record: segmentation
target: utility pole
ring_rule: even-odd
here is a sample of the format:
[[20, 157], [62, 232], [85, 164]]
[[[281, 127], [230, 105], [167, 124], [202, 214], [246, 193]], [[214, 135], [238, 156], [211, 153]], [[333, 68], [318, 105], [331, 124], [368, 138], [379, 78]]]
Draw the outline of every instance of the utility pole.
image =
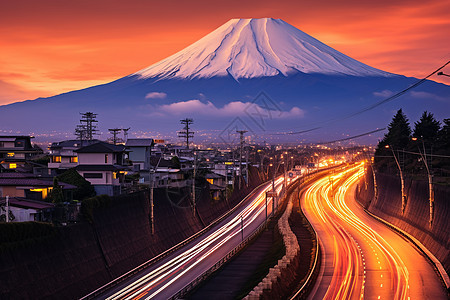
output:
[[128, 132], [130, 129], [130, 127], [126, 128], [124, 128], [122, 129], [124, 136], [124, 141], [126, 144], [128, 137]]
[[[429, 217], [429, 221], [430, 227], [432, 227], [434, 212], [434, 191], [432, 177], [431, 164], [431, 153], [429, 157], [430, 161], [428, 161], [424, 140], [422, 135], [422, 137], [423, 153], [422, 152], [418, 146], [419, 152], [426, 167], [428, 177], [429, 189]], [[416, 139], [418, 138], [413, 138], [414, 141], [418, 140]]]
[[178, 132], [178, 137], [184, 138], [186, 141], [186, 149], [189, 149], [189, 142], [190, 138], [193, 138], [194, 134], [193, 130], [192, 132], [190, 126], [193, 122], [193, 119], [189, 118], [184, 119], [180, 120], [180, 123], [184, 125], [184, 126], [182, 130]]
[[93, 140], [93, 136], [97, 131], [98, 133], [97, 126], [95, 123], [99, 122], [96, 120], [97, 114], [91, 112], [88, 112], [84, 113], [80, 113], [82, 117], [81, 116], [80, 124], [81, 122], [80, 128], [84, 129], [85, 131], [85, 136], [88, 141], [92, 141]]
[[402, 213], [404, 213], [406, 205], [407, 197], [405, 193], [405, 187], [403, 174], [402, 169], [398, 160], [392, 147], [388, 145], [386, 145], [385, 148], [390, 148], [394, 157], [396, 163], [398, 167], [400, 174], [401, 186], [402, 204]]
[[248, 160], [249, 156], [248, 158], [249, 150], [248, 146], [247, 144], [246, 151], [246, 185], [248, 188], [249, 182], [248, 166]]
[[196, 212], [196, 197], [195, 186], [196, 168], [196, 163], [197, 157], [195, 153], [194, 154], [194, 166], [193, 171], [192, 188], [192, 192], [193, 210], [193, 214], [195, 218]]
[[[161, 160], [162, 156], [161, 156], [158, 161], [157, 165], [152, 169], [151, 164], [152, 163], [149, 164], [150, 186], [150, 210], [151, 228], [151, 232], [153, 236], [154, 232], [154, 207], [154, 174], [158, 167]], [[150, 152], [150, 159], [151, 157], [151, 150]]]
[[117, 137], [118, 133], [122, 130], [119, 128], [111, 128], [113, 129], [108, 129], [113, 136], [113, 144], [116, 145], [117, 143]]
[[6, 223], [10, 222], [9, 221], [9, 195], [6, 195]]
[[240, 149], [239, 166], [239, 190], [241, 190], [241, 186], [242, 176], [242, 153], [244, 141], [244, 134], [248, 131], [246, 130], [237, 130], [236, 132], [240, 134]]

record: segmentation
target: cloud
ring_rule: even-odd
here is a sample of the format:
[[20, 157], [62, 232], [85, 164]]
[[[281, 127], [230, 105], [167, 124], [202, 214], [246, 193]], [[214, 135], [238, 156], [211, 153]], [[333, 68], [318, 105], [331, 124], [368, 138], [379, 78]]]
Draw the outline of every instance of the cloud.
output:
[[439, 101], [443, 101], [445, 102], [450, 100], [450, 98], [449, 97], [445, 97], [439, 96], [435, 94], [427, 92], [419, 91], [411, 91], [410, 94], [410, 96], [414, 98], [425, 99], [430, 99]]
[[393, 93], [395, 92], [393, 92], [389, 90], [384, 90], [380, 92], [374, 92], [373, 95], [378, 97], [385, 98], [389, 97], [395, 94]]
[[167, 96], [167, 94], [163, 92], [151, 92], [147, 94], [146, 94], [145, 98], [148, 99], [165, 99]]
[[194, 100], [182, 101], [170, 104], [153, 107], [155, 113], [159, 115], [162, 113], [177, 115], [188, 114], [224, 117], [246, 116], [247, 112], [246, 113], [247, 108], [251, 106], [262, 113], [270, 116], [270, 118], [275, 118], [279, 119], [283, 118], [302, 117], [304, 116], [304, 111], [298, 107], [294, 107], [287, 111], [278, 111], [275, 113], [266, 111], [268, 110], [261, 107], [256, 104], [249, 102], [234, 101], [224, 105], [223, 107], [216, 107], [212, 102], [208, 101], [204, 103], [199, 100], [195, 99]]
[[20, 86], [0, 79], [0, 105], [3, 105], [19, 101], [34, 99], [39, 92], [37, 91], [28, 90]]

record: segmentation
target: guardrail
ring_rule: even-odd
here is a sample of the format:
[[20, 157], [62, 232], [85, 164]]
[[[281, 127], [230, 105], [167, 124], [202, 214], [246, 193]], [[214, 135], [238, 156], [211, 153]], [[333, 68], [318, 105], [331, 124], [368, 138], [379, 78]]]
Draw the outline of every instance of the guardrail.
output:
[[368, 215], [389, 227], [395, 232], [412, 243], [418, 250], [424, 254], [424, 255], [434, 268], [436, 273], [449, 293], [450, 285], [450, 281], [449, 276], [440, 262], [421, 242], [411, 235], [396, 226], [381, 218], [377, 216], [365, 208], [357, 201]]
[[266, 228], [266, 223], [264, 222], [256, 229], [243, 241], [229, 252], [223, 257], [215, 264], [206, 271], [199, 276], [188, 284], [178, 292], [168, 299], [179, 299], [183, 297], [190, 291], [195, 287], [206, 279], [213, 273], [218, 270], [218, 269], [235, 255], [242, 249], [246, 246], [257, 236]]
[[84, 300], [92, 299], [104, 293], [108, 290], [127, 279], [147, 268], [156, 262], [165, 257], [189, 243], [193, 240], [197, 238], [206, 232], [212, 227], [216, 225], [222, 221], [232, 213], [248, 199], [252, 195], [259, 189], [263, 186], [272, 182], [268, 181], [261, 184], [252, 190], [247, 196], [231, 209], [220, 217], [215, 220], [210, 224], [204, 228], [193, 235], [174, 246], [156, 256], [144, 263], [120, 276], [95, 290], [79, 299]]
[[[290, 300], [297, 299], [305, 299], [309, 294], [310, 290], [313, 286], [318, 275], [320, 268], [321, 262], [320, 264], [321, 252], [320, 244], [317, 233], [314, 228], [304, 214], [302, 207], [299, 205], [303, 215], [303, 217], [309, 225], [312, 230], [313, 231], [316, 243], [316, 248], [314, 261], [310, 271], [305, 281], [301, 287], [295, 292], [293, 296], [291, 296]], [[319, 171], [312, 174], [318, 175]], [[302, 183], [307, 181], [305, 179]]]
[[[259, 189], [263, 186], [267, 184], [272, 184], [272, 179], [261, 184], [252, 190], [247, 196], [231, 209], [220, 217], [215, 220], [210, 224], [198, 232], [174, 246], [156, 256], [144, 263], [109, 282], [81, 298], [79, 300], [88, 300], [93, 299], [98, 296], [127, 279], [140, 272], [147, 268], [158, 261], [184, 246], [205, 233], [212, 227], [216, 225], [222, 221], [231, 214], [247, 200], [251, 196]], [[288, 188], [288, 192], [291, 192], [292, 189], [299, 184], [303, 183], [305, 178], [307, 179], [314, 175], [327, 170], [330, 168], [325, 169], [319, 170], [309, 173], [304, 176], [299, 177], [295, 180], [291, 184]], [[265, 227], [265, 222], [261, 226]], [[199, 276], [202, 277], [203, 275]]]

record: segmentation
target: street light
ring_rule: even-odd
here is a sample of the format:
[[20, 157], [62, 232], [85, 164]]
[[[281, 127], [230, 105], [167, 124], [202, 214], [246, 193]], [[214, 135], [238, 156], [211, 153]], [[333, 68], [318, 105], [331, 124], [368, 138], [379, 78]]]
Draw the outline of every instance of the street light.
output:
[[398, 160], [395, 154], [393, 149], [390, 145], [386, 145], [385, 148], [390, 148], [394, 157], [396, 163], [398, 167], [400, 174], [401, 185], [402, 203], [402, 212], [403, 214], [406, 206], [407, 198], [407, 197], [404, 190], [404, 179], [402, 170]]
[[442, 72], [438, 72], [437, 75], [450, 77], [450, 75], [446, 74], [441, 71]]
[[[423, 136], [421, 136], [422, 143], [423, 147], [423, 154], [418, 145], [418, 148], [419, 152], [424, 163], [427, 171], [428, 176], [429, 192], [429, 200], [430, 214], [429, 218], [430, 228], [432, 225], [434, 213], [434, 192], [432, 180], [432, 175], [430, 169], [431, 166], [428, 165], [425, 147]], [[413, 137], [412, 140], [414, 141], [418, 141], [417, 137]]]

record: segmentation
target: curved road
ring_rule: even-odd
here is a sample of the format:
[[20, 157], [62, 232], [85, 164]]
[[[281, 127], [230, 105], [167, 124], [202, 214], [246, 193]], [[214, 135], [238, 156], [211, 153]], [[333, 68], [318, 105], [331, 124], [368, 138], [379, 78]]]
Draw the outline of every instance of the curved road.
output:
[[[226, 218], [207, 232], [148, 268], [126, 280], [98, 297], [98, 299], [168, 299], [172, 297], [192, 281], [210, 268], [220, 260], [266, 221], [266, 209], [265, 192], [272, 190], [271, 182], [263, 185], [253, 192], [242, 205]], [[279, 194], [282, 187], [283, 179], [282, 177], [275, 180], [275, 188]], [[272, 212], [272, 201], [269, 197], [267, 204], [267, 212], [269, 216]]]
[[318, 236], [322, 251], [322, 263], [320, 273], [315, 286], [309, 298], [314, 299], [447, 299], [446, 293], [438, 277], [429, 263], [413, 245], [381, 223], [366, 214], [361, 206], [356, 203], [354, 193], [357, 182], [363, 174], [363, 164], [357, 164], [329, 175], [314, 182], [303, 195], [301, 201], [302, 209], [316, 231]]

